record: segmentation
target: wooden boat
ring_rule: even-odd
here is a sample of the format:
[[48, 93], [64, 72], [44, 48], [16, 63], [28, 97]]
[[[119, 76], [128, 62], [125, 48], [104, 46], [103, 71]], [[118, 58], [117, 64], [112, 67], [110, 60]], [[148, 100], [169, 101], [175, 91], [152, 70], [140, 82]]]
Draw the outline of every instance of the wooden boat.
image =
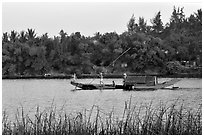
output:
[[[158, 80], [156, 76], [129, 76], [124, 79], [124, 85], [123, 83], [124, 89], [129, 90], [150, 90], [165, 89], [165, 88], [170, 86], [173, 85], [179, 81], [181, 80], [176, 78], [168, 81], [166, 81], [162, 83], [158, 83]], [[178, 87], [173, 87], [171, 88], [167, 88], [170, 89], [178, 89]]]
[[[161, 83], [159, 83], [155, 85], [150, 86], [142, 85], [135, 85], [133, 88], [133, 90], [138, 90], [136, 91], [143, 90], [152, 90], [163, 89], [174, 90], [180, 88], [178, 87], [174, 87], [176, 86], [170, 87], [168, 86], [171, 86], [177, 82], [181, 80], [177, 79], [172, 79], [172, 80]], [[170, 88], [167, 88], [168, 87]]]
[[[123, 85], [105, 84], [90, 84], [80, 83], [73, 81], [71, 81], [71, 84], [74, 86], [84, 90], [89, 90], [98, 89], [102, 90], [109, 89], [116, 89], [133, 90], [138, 90], [136, 91], [145, 90], [150, 90], [165, 89], [174, 90], [179, 88], [174, 86], [170, 88], [165, 88], [174, 84], [179, 81], [181, 80], [179, 79], [172, 79], [172, 80], [161, 83], [158, 83], [157, 80], [154, 76], [154, 80], [156, 80], [156, 81], [152, 82], [153, 78], [147, 77], [146, 78], [145, 83], [141, 81], [135, 81], [131, 82], [129, 78], [129, 80], [127, 79], [125, 80]], [[150, 80], [150, 82], [149, 83], [146, 81]], [[134, 81], [134, 78], [133, 79]]]

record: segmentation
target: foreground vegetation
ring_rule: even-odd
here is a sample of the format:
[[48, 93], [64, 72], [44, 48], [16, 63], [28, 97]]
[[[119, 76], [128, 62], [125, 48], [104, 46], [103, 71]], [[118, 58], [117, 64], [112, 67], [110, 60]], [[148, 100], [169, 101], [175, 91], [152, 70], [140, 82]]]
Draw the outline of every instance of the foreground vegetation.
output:
[[[41, 36], [37, 36], [34, 29], [28, 29], [27, 31], [17, 32], [15, 30], [3, 33], [2, 42], [2, 76], [36, 76], [43, 75], [48, 73], [53, 75], [56, 74], [95, 74], [100, 72], [117, 74], [125, 72], [138, 73], [150, 73], [155, 72], [167, 74], [178, 73], [190, 73], [197, 72], [202, 63], [202, 10], [199, 9], [186, 18], [182, 8], [178, 8], [174, 7], [170, 20], [167, 24], [163, 24], [161, 19], [162, 13], [158, 12], [151, 20], [151, 25], [147, 25], [147, 23], [143, 17], [136, 19], [133, 15], [127, 23], [127, 30], [121, 34], [117, 34], [116, 32], [108, 32], [104, 34], [98, 32], [93, 36], [86, 37], [79, 32], [75, 32], [69, 35], [65, 32], [62, 29], [57, 37], [50, 38], [47, 32]], [[192, 64], [198, 68], [194, 68], [188, 66]], [[125, 53], [120, 59], [118, 57], [125, 52]], [[201, 69], [199, 69], [201, 74]]]
[[53, 105], [49, 110], [40, 111], [40, 107], [37, 107], [35, 115], [32, 118], [24, 112], [23, 108], [15, 114], [15, 121], [9, 121], [8, 116], [5, 111], [3, 114], [2, 125], [2, 134], [5, 135], [73, 135], [77, 134], [84, 135], [202, 135], [202, 106], [198, 106], [197, 110], [185, 109], [183, 105], [176, 105], [175, 103], [169, 106], [165, 106], [164, 104], [161, 104], [157, 107], [153, 107], [152, 103], [145, 105], [135, 106], [131, 106], [131, 99], [129, 102], [125, 102], [125, 106], [121, 116], [116, 115], [113, 110], [109, 113], [105, 113], [97, 106], [93, 106], [90, 110], [86, 110], [83, 112], [79, 112], [75, 114], [68, 114], [60, 109], [59, 113]]

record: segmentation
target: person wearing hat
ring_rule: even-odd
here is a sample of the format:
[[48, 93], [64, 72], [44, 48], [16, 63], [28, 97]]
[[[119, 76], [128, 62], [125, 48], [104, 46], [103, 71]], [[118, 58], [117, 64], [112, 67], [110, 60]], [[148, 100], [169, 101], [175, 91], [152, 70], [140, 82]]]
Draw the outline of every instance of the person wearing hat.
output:
[[101, 71], [100, 76], [100, 85], [104, 84], [103, 83], [103, 75]]
[[123, 85], [125, 85], [125, 81], [127, 77], [127, 74], [125, 72], [123, 75]]

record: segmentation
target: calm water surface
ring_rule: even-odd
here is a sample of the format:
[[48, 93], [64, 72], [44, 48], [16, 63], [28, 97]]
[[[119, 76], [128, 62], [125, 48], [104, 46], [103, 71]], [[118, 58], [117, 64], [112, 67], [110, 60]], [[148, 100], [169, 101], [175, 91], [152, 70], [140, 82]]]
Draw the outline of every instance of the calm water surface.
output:
[[[193, 108], [197, 108], [202, 102], [202, 79], [183, 79], [174, 85], [181, 87], [181, 89], [175, 90], [167, 90], [145, 91], [123, 91], [122, 89], [112, 90], [79, 90], [73, 91], [74, 87], [70, 84], [70, 80], [58, 80], [54, 79], [48, 80], [36, 80], [2, 80], [2, 98], [3, 100], [2, 105], [2, 109], [7, 111], [7, 113], [11, 114], [15, 114], [17, 109], [22, 106], [27, 113], [31, 113], [36, 111], [36, 106], [39, 106], [43, 109], [50, 107], [52, 103], [59, 109], [63, 107], [66, 112], [76, 112], [81, 111], [85, 109], [90, 109], [94, 105], [98, 105], [102, 110], [106, 112], [110, 112], [113, 108], [119, 115], [123, 110], [125, 101], [132, 99], [132, 104], [136, 105], [148, 103], [153, 102], [153, 104], [157, 104], [161, 102], [166, 103], [171, 103], [177, 101], [178, 104], [183, 103], [185, 107]], [[114, 80], [116, 84], [122, 84], [122, 79], [104, 79], [104, 83], [110, 83]], [[77, 81], [81, 82], [88, 83], [94, 79], [82, 79]], [[171, 79], [167, 78], [162, 78], [158, 80], [160, 82]], [[95, 83], [99, 83], [99, 79], [97, 79], [92, 82]]]

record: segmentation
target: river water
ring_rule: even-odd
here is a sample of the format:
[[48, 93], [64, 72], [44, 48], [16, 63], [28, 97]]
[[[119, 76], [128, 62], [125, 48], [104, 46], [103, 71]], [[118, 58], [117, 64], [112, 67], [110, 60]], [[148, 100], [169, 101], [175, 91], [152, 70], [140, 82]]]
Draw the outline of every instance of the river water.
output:
[[[98, 107], [105, 112], [110, 112], [114, 108], [116, 114], [120, 114], [124, 108], [125, 101], [127, 101], [131, 98], [131, 105], [143, 104], [153, 102], [153, 104], [157, 104], [163, 102], [164, 104], [167, 103], [177, 102], [179, 104], [183, 103], [185, 108], [198, 108], [199, 105], [202, 104], [202, 79], [196, 79], [194, 78], [190, 79], [185, 78], [173, 85], [179, 87], [182, 89], [174, 90], [166, 90], [144, 91], [125, 91], [121, 89], [113, 90], [75, 90], [74, 91], [75, 87], [71, 85], [69, 79], [65, 80], [61, 79], [39, 80], [35, 79], [29, 80], [2, 80], [2, 110], [5, 111], [9, 114], [15, 114], [18, 108], [23, 107], [27, 114], [32, 113], [36, 111], [36, 106], [40, 106], [42, 110], [47, 108], [53, 105], [57, 108], [62, 108], [68, 113], [73, 113], [81, 111], [85, 109], [90, 109], [94, 105], [100, 106]], [[91, 83], [99, 83], [99, 79], [82, 79], [78, 82]], [[110, 83], [114, 80], [116, 84], [122, 84], [122, 79], [104, 79], [104, 83]], [[169, 78], [160, 78], [159, 83], [171, 79]]]

